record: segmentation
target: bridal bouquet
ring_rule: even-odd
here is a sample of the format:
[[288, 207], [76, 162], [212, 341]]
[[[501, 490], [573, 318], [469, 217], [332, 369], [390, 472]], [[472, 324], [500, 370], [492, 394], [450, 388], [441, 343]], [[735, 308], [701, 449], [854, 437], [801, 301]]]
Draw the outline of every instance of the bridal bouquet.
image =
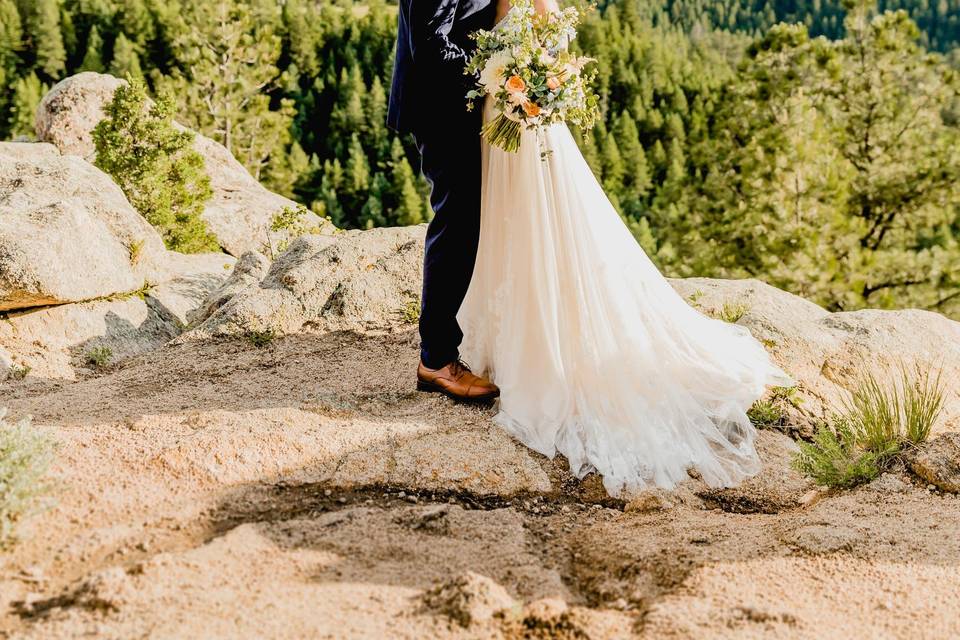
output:
[[466, 73], [478, 75], [477, 87], [467, 93], [468, 108], [472, 108], [474, 99], [492, 96], [499, 114], [484, 126], [482, 134], [489, 143], [509, 152], [517, 152], [523, 130], [539, 131], [552, 124], [564, 122], [587, 128], [592, 126], [599, 116], [598, 98], [591, 86], [594, 73], [584, 74], [584, 67], [595, 59], [569, 53], [568, 46], [575, 36], [581, 13], [576, 7], [570, 7], [559, 13], [539, 15], [535, 12], [532, 0], [514, 0], [511, 10], [493, 30], [482, 30], [472, 34], [478, 48], [466, 68]]

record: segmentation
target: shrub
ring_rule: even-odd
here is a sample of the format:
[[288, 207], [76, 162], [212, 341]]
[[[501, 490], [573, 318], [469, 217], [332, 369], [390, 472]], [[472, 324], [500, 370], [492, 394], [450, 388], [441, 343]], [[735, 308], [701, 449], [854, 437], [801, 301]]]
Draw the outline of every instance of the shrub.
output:
[[86, 355], [85, 362], [97, 368], [104, 368], [109, 364], [113, 356], [113, 352], [109, 347], [101, 346], [90, 350]]
[[415, 324], [420, 320], [421, 304], [418, 298], [412, 297], [405, 304], [401, 311], [401, 317], [402, 321], [408, 324]]
[[729, 323], [737, 323], [749, 310], [748, 304], [740, 303], [735, 303], [725, 302], [722, 307], [718, 315], [718, 318]]
[[748, 416], [753, 424], [759, 428], [783, 425], [787, 415], [786, 410], [787, 405], [795, 407], [799, 407], [801, 400], [797, 393], [797, 387], [774, 387], [768, 397], [754, 403], [747, 412]]
[[824, 423], [818, 426], [812, 441], [799, 443], [800, 450], [795, 459], [795, 468], [816, 480], [818, 484], [834, 487], [852, 487], [871, 480], [879, 475], [882, 461], [875, 453], [864, 448], [861, 435], [853, 424], [844, 416], [836, 417], [832, 425]]
[[280, 240], [274, 247], [273, 240], [268, 232], [264, 249], [265, 253], [272, 259], [287, 249], [291, 240], [309, 234], [319, 233], [320, 228], [309, 224], [307, 217], [308, 210], [302, 205], [294, 207], [285, 207], [272, 216], [269, 231], [274, 232], [287, 231], [287, 237]]
[[49, 493], [50, 487], [44, 478], [53, 457], [53, 444], [49, 439], [32, 428], [28, 418], [11, 425], [5, 421], [6, 409], [0, 409], [0, 547], [7, 548], [14, 541], [18, 526], [25, 518], [34, 513], [42, 506], [42, 499]]
[[191, 147], [195, 134], [177, 129], [173, 121], [174, 104], [168, 95], [160, 95], [155, 103], [150, 101], [142, 81], [130, 79], [129, 85], [118, 87], [112, 100], [105, 108], [106, 117], [94, 128], [93, 137], [97, 152], [95, 164], [117, 182], [135, 209], [160, 232], [168, 248], [187, 253], [218, 251], [220, 247], [201, 217], [205, 203], [213, 194], [205, 171], [203, 158]]
[[251, 330], [246, 333], [247, 338], [256, 348], [264, 348], [273, 342], [277, 336], [276, 332], [272, 329], [269, 328], [264, 330]]
[[917, 369], [913, 376], [901, 365], [898, 385], [883, 386], [871, 372], [859, 379], [842, 414], [834, 419], [832, 424], [819, 425], [811, 442], [800, 442], [800, 453], [794, 458], [794, 466], [821, 484], [834, 487], [848, 487], [871, 480], [900, 457], [905, 450], [926, 440], [942, 412], [944, 401], [944, 390], [940, 373], [935, 376]]
[[32, 369], [30, 365], [12, 365], [9, 370], [9, 375], [11, 379], [19, 381], [25, 379]]

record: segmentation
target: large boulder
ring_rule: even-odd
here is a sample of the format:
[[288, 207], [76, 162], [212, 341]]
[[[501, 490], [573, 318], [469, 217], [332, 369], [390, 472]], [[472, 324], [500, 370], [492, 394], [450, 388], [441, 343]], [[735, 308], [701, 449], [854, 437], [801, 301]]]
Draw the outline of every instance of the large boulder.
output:
[[97, 299], [141, 290], [147, 282], [161, 281], [167, 252], [159, 235], [127, 201], [123, 193], [111, 178], [80, 158], [62, 155], [52, 146], [26, 143], [0, 143], [0, 249], [0, 311]]
[[[288, 207], [297, 207], [295, 202], [269, 191], [257, 182], [225, 147], [198, 133], [193, 147], [203, 156], [214, 194], [204, 211], [203, 218], [223, 249], [234, 256], [239, 256], [245, 252], [261, 250], [265, 245], [277, 246], [288, 239], [288, 232], [270, 230], [273, 216]], [[54, 144], [65, 154], [80, 156], [92, 162], [95, 154], [91, 131], [103, 117], [103, 106], [112, 99], [114, 91], [126, 82], [110, 75], [84, 72], [65, 79], [53, 87], [40, 103], [36, 116], [36, 134], [40, 140]], [[320, 233], [331, 233], [334, 226], [310, 212], [304, 212], [304, 226], [316, 228]]]
[[951, 493], [960, 494], [960, 432], [953, 432], [944, 434], [920, 446], [909, 458], [909, 464], [911, 468], [919, 477], [943, 491]]
[[[850, 390], [863, 375], [870, 373], [896, 380], [900, 366], [942, 371], [942, 380], [946, 386], [945, 410], [936, 432], [960, 430], [960, 324], [937, 313], [919, 310], [865, 310], [831, 313], [808, 301], [756, 280], [721, 280], [692, 278], [671, 281], [675, 289], [694, 306], [709, 314], [726, 315], [747, 328], [764, 343], [775, 359], [800, 385], [796, 406], [783, 407], [801, 433], [809, 434], [814, 423], [842, 408]], [[723, 314], [724, 307], [736, 313]]]
[[208, 318], [241, 291], [252, 285], [258, 284], [266, 275], [270, 267], [270, 262], [264, 255], [257, 252], [247, 252], [240, 257], [227, 279], [204, 299], [203, 304], [192, 313], [189, 319], [190, 324], [198, 324]]
[[183, 340], [217, 336], [240, 335], [252, 332], [293, 333], [303, 330], [326, 331], [343, 329], [361, 331], [389, 329], [409, 323], [417, 314], [423, 255], [424, 227], [419, 226], [343, 232], [334, 236], [304, 236], [298, 239], [277, 259], [261, 282], [246, 287], [225, 303], [194, 330], [184, 335]]
[[111, 178], [78, 156], [63, 156], [52, 144], [0, 143], [0, 317], [0, 379], [27, 374], [32, 378], [73, 378], [93, 353], [100, 353], [98, 360], [115, 362], [160, 346], [184, 331], [190, 316], [227, 277], [236, 259], [224, 253], [185, 255], [166, 250], [158, 233], [129, 203]]
[[[97, 300], [8, 312], [0, 326], [0, 356], [6, 351], [12, 364], [31, 379], [75, 379], [79, 373], [91, 368], [91, 355], [100, 352], [104, 364], [115, 364], [132, 357], [160, 347], [182, 333], [190, 315], [226, 278], [235, 260], [227, 254], [183, 255], [169, 252], [165, 280], [144, 291]], [[10, 370], [0, 366], [0, 381], [9, 376]]]

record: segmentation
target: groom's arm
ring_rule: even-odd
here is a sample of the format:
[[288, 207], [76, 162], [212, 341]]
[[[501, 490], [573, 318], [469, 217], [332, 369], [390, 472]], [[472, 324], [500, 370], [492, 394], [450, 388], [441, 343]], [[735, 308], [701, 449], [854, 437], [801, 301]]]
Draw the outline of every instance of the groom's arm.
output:
[[449, 36], [455, 20], [459, 0], [412, 0], [410, 6], [411, 48], [415, 61], [425, 62], [431, 60], [437, 62], [440, 68], [454, 77], [463, 77], [463, 71], [469, 60], [468, 54], [460, 47], [450, 41]]

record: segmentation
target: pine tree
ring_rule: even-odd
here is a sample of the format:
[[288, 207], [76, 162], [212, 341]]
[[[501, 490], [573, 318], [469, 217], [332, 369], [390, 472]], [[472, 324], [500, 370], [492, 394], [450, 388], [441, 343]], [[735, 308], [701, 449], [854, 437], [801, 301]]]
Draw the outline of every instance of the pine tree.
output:
[[173, 120], [174, 105], [169, 95], [162, 95], [150, 105], [143, 82], [134, 81], [117, 89], [112, 100], [105, 108], [105, 118], [94, 128], [93, 137], [96, 148], [96, 166], [112, 176], [122, 189], [130, 202], [161, 234], [168, 248], [187, 253], [216, 251], [220, 248], [201, 217], [205, 203], [212, 195], [209, 179], [204, 170], [204, 159], [192, 147], [194, 134], [175, 128]]
[[140, 63], [139, 57], [135, 45], [121, 32], [117, 37], [114, 43], [113, 58], [110, 64], [109, 71], [112, 75], [122, 78], [143, 79], [143, 72]]
[[[117, 35], [118, 40], [122, 35], [127, 42], [132, 45], [131, 50], [139, 57], [146, 49], [149, 44], [157, 38], [157, 24], [154, 16], [144, 0], [124, 0], [119, 5], [115, 20], [121, 33]], [[132, 69], [124, 68], [126, 72], [132, 73]], [[115, 51], [114, 59], [118, 58]]]
[[629, 112], [623, 110], [617, 120], [614, 131], [615, 137], [618, 142], [619, 150], [626, 169], [625, 185], [635, 195], [640, 198], [645, 197], [652, 185], [645, 153], [639, 139], [639, 133], [635, 123]]
[[368, 190], [370, 181], [370, 170], [366, 154], [360, 142], [359, 135], [355, 133], [351, 139], [348, 157], [345, 167], [345, 171], [348, 191], [355, 197], [365, 200], [366, 191]]
[[0, 138], [4, 134], [7, 128], [9, 116], [8, 110], [10, 106], [12, 85], [16, 76], [16, 71], [18, 60], [18, 53], [21, 49], [23, 36], [19, 12], [13, 0], [0, 0]]
[[613, 132], [609, 132], [604, 140], [602, 150], [603, 184], [609, 196], [616, 196], [622, 189], [625, 171], [625, 167], [615, 138]]
[[36, 55], [36, 67], [52, 80], [58, 80], [66, 70], [66, 51], [61, 31], [60, 8], [58, 0], [35, 0], [32, 18], [30, 22], [31, 37]]
[[31, 72], [26, 76], [18, 79], [14, 82], [13, 87], [8, 124], [9, 131], [11, 136], [24, 136], [32, 139], [34, 135], [34, 124], [36, 111], [45, 91], [45, 87], [35, 73]]
[[290, 129], [294, 112], [292, 100], [279, 100], [279, 109], [271, 110], [271, 92], [277, 90], [280, 73], [276, 65], [281, 53], [281, 39], [277, 32], [281, 14], [276, 3], [265, 0], [213, 0], [185, 5], [181, 14], [174, 17], [177, 36], [172, 47], [178, 66], [172, 76], [161, 81], [161, 86], [183, 98], [180, 115], [185, 124], [212, 137], [230, 150], [256, 178], [260, 178], [267, 163], [284, 163], [286, 150], [291, 142]]
[[397, 197], [397, 204], [392, 216], [394, 225], [409, 225], [418, 224], [425, 221], [423, 199], [417, 189], [415, 175], [397, 138], [395, 139], [391, 154], [391, 161], [393, 177], [392, 182], [393, 189]]
[[101, 57], [104, 44], [103, 40], [100, 36], [98, 27], [93, 25], [88, 35], [86, 52], [80, 67], [80, 71], [90, 71], [99, 73], [103, 72], [105, 68]]

